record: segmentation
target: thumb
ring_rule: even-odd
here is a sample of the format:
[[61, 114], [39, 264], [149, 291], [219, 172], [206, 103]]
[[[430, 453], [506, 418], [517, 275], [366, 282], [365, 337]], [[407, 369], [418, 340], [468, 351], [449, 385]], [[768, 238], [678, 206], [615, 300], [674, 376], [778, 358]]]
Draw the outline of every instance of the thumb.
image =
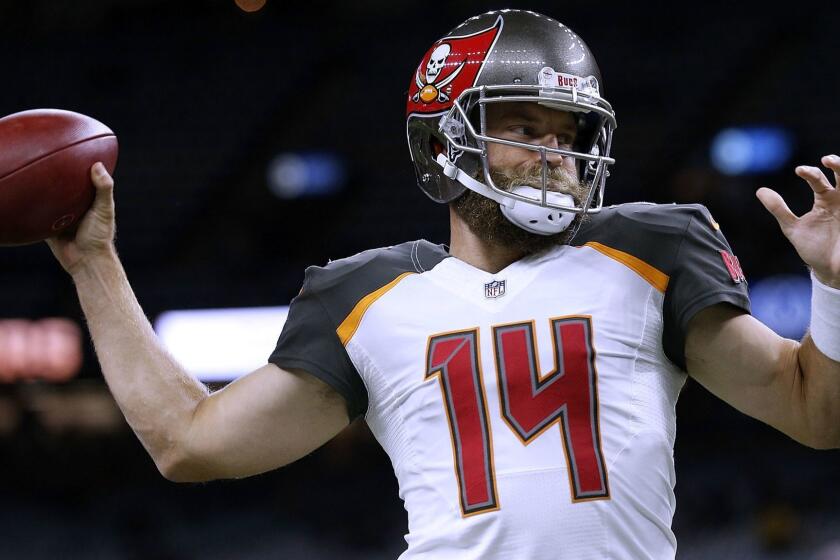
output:
[[91, 210], [101, 212], [112, 212], [114, 204], [113, 199], [113, 192], [114, 182], [102, 162], [96, 162], [91, 169], [91, 178], [96, 191], [96, 196]]
[[774, 190], [767, 188], [760, 188], [755, 194], [764, 207], [772, 214], [779, 224], [784, 232], [795, 224], [798, 219], [791, 211], [781, 196]]

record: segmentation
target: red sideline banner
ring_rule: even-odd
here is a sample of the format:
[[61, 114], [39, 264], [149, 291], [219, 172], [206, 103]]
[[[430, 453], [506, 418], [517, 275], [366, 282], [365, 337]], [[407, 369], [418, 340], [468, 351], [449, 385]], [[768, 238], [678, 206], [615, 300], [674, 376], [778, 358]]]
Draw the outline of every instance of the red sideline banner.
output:
[[19, 319], [0, 320], [0, 382], [10, 382], [39, 379], [58, 382], [69, 380], [79, 372], [83, 359], [81, 330], [73, 321], [61, 318], [49, 318], [35, 321]]

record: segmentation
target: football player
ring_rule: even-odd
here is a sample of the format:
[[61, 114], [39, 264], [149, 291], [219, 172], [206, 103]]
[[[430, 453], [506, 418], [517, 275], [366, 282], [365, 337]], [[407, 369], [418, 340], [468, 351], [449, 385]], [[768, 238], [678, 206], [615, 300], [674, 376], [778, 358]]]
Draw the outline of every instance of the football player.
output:
[[[106, 379], [125, 416], [165, 476], [178, 482], [253, 475], [293, 462], [327, 441], [361, 415], [392, 460], [410, 519], [405, 559], [673, 559], [675, 402], [688, 374], [738, 409], [815, 448], [840, 447], [840, 195], [818, 168], [803, 166], [795, 171], [814, 191], [814, 208], [802, 217], [794, 216], [777, 193], [763, 188], [757, 194], [812, 272], [814, 292], [811, 332], [800, 342], [781, 338], [750, 316], [745, 278], [716, 221], [700, 205], [603, 204], [616, 119], [595, 60], [581, 38], [559, 22], [534, 12], [507, 10], [472, 17], [431, 46], [413, 74], [407, 98], [407, 139], [420, 188], [434, 201], [450, 205], [450, 247], [421, 240], [369, 251], [308, 270], [268, 365], [212, 394], [163, 351], [133, 294], [115, 253], [112, 181], [99, 163], [91, 172], [98, 190], [95, 205], [74, 238], [50, 239], [50, 248], [75, 281]], [[840, 157], [826, 156], [822, 164], [840, 174]]]

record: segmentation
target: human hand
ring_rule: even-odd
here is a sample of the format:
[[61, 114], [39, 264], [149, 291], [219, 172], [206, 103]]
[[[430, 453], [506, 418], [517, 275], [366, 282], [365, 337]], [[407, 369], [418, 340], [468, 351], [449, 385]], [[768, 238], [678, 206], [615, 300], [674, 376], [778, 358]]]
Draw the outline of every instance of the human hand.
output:
[[90, 258], [113, 253], [113, 245], [115, 233], [115, 217], [113, 193], [114, 181], [100, 161], [92, 166], [90, 173], [96, 191], [96, 195], [92, 206], [81, 220], [77, 228], [46, 240], [51, 250], [64, 269], [71, 274]]
[[798, 166], [794, 172], [807, 182], [814, 193], [814, 205], [809, 212], [800, 217], [792, 213], [782, 197], [776, 192], [768, 188], [762, 188], [757, 191], [756, 196], [770, 213], [776, 218], [783, 232], [805, 263], [811, 267], [815, 275], [822, 283], [840, 289], [840, 192], [837, 188], [840, 184], [840, 158], [836, 155], [826, 155], [821, 160], [822, 164], [834, 172], [835, 186], [832, 186], [825, 174], [818, 167], [808, 166]]

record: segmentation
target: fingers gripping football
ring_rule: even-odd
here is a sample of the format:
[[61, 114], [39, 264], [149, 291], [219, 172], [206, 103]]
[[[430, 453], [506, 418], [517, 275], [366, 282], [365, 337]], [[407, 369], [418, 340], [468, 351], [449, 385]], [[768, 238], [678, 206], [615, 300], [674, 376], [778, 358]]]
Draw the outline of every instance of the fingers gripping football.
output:
[[102, 163], [96, 163], [91, 170], [91, 177], [96, 190], [96, 196], [93, 204], [86, 217], [82, 220], [77, 237], [77, 242], [86, 244], [94, 249], [106, 248], [113, 243], [115, 232], [115, 209], [113, 193], [114, 185], [113, 179], [108, 173]]
[[96, 191], [96, 195], [92, 206], [80, 222], [75, 231], [71, 231], [46, 240], [52, 251], [67, 272], [71, 272], [87, 259], [100, 254], [105, 254], [112, 250], [115, 233], [115, 214], [113, 192], [114, 182], [102, 163], [96, 163], [91, 169], [91, 178]]

